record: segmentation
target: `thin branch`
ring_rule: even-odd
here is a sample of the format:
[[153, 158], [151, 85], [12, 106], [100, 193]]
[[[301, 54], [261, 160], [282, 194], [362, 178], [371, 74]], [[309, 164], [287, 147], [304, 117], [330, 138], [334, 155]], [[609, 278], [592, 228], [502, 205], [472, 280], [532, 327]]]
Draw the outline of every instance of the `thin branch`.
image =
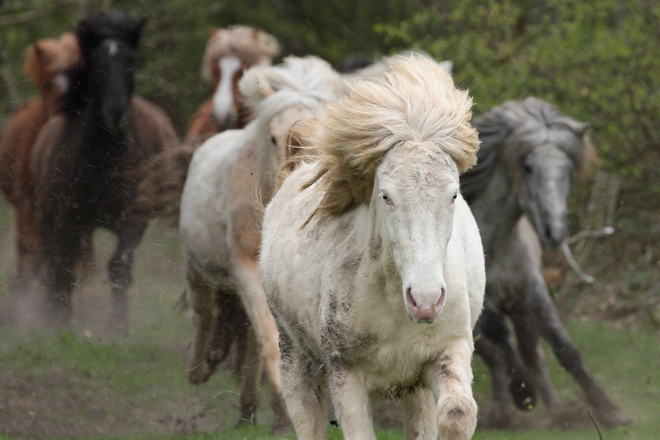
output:
[[24, 24], [46, 15], [52, 11], [53, 7], [45, 7], [40, 9], [36, 10], [13, 15], [8, 17], [4, 17], [0, 22], [0, 27], [11, 26], [19, 25]]
[[593, 416], [590, 411], [586, 411], [589, 416], [598, 433], [599, 437], [600, 440], [603, 440], [603, 437], [601, 432]]

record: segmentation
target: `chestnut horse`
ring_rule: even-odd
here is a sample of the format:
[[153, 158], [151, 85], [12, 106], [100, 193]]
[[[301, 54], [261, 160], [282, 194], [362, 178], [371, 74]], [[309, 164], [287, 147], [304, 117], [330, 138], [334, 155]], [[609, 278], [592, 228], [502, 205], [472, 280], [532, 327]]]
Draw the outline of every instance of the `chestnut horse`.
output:
[[24, 73], [36, 83], [40, 97], [31, 100], [19, 107], [11, 116], [0, 143], [0, 188], [16, 210], [17, 246], [17, 264], [16, 275], [18, 280], [25, 279], [34, 269], [35, 261], [38, 245], [38, 230], [33, 199], [35, 181], [28, 164], [30, 153], [39, 133], [50, 117], [60, 110], [62, 97], [69, 87], [68, 74], [80, 61], [77, 39], [72, 33], [66, 33], [59, 39], [42, 39], [28, 47]]
[[247, 68], [257, 65], [270, 65], [273, 57], [279, 53], [279, 45], [274, 37], [260, 30], [246, 26], [233, 26], [227, 29], [212, 29], [205, 52], [202, 67], [202, 77], [213, 84], [213, 97], [201, 105], [190, 122], [185, 144], [197, 146], [211, 136], [227, 129], [240, 129], [245, 127], [252, 117], [252, 113], [239, 97], [238, 82]]
[[279, 46], [275, 37], [255, 28], [244, 26], [234, 26], [227, 29], [211, 29], [202, 65], [202, 77], [212, 82], [214, 93], [212, 98], [202, 104], [190, 122], [184, 145], [180, 148], [159, 154], [134, 172], [134, 177], [139, 181], [134, 202], [129, 209], [127, 215], [136, 219], [148, 220], [161, 216], [178, 216], [180, 199], [187, 174], [188, 167], [195, 149], [211, 136], [228, 129], [242, 129], [252, 120], [252, 111], [243, 101], [238, 89], [238, 83], [246, 69], [253, 66], [266, 66], [271, 64], [272, 58], [279, 53]]
[[118, 236], [117, 249], [109, 264], [114, 303], [112, 322], [114, 329], [123, 330], [128, 326], [128, 304], [126, 293], [130, 284], [134, 249], [139, 244], [147, 223], [127, 220], [123, 214], [132, 199], [135, 189], [135, 181], [126, 177], [126, 173], [162, 150], [177, 144], [176, 135], [166, 115], [158, 107], [138, 97], [132, 98], [135, 53], [141, 36], [145, 20], [138, 23], [122, 12], [109, 11], [79, 22], [76, 32], [83, 60], [71, 77], [71, 86], [65, 95], [65, 112], [51, 118], [40, 133], [30, 159], [31, 170], [37, 179], [35, 198], [39, 220], [41, 277], [46, 289], [50, 322], [68, 325], [72, 313], [71, 294], [76, 281], [74, 266], [81, 257], [81, 237], [99, 227], [107, 228]]

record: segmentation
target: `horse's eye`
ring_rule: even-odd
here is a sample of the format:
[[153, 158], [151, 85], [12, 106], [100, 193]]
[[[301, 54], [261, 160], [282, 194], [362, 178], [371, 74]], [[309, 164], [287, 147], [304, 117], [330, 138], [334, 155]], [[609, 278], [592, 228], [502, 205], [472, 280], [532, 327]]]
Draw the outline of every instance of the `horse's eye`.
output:
[[393, 202], [392, 202], [387, 194], [382, 194], [382, 197], [384, 201], [387, 205], [393, 205]]
[[271, 143], [274, 145], [278, 144], [277, 143], [277, 141], [275, 137], [275, 136], [271, 136], [270, 139]]
[[454, 193], [454, 196], [453, 194], [452, 199], [450, 203], [454, 203], [457, 198], [457, 194], [459, 193]]
[[523, 163], [523, 168], [526, 173], [532, 173], [533, 170], [531, 166], [527, 163]]
[[49, 81], [48, 81], [44, 83], [44, 89], [46, 90], [50, 90], [52, 86], [52, 83]]

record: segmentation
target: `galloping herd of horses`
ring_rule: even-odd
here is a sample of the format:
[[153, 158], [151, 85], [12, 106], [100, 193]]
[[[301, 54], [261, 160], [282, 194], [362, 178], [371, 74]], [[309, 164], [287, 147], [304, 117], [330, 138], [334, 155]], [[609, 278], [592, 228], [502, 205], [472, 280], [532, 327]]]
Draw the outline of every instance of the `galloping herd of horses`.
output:
[[[265, 369], [271, 390], [276, 429], [287, 429], [292, 422], [299, 439], [324, 439], [328, 420], [336, 421], [347, 439], [375, 439], [371, 405], [380, 396], [400, 398], [406, 439], [469, 439], [477, 424], [477, 407], [471, 391], [471, 355], [476, 348], [492, 372], [493, 400], [491, 416], [505, 427], [512, 417], [512, 402], [524, 411], [535, 407], [537, 391], [550, 413], [561, 408], [538, 343], [541, 336], [548, 341], [562, 366], [575, 377], [598, 421], [610, 427], [631, 422], [591, 376], [561, 323], [540, 272], [541, 245], [560, 246], [568, 237], [567, 204], [571, 171], [585, 169], [596, 156], [585, 134], [589, 126], [562, 114], [554, 105], [536, 98], [507, 102], [473, 119], [471, 97], [452, 83], [450, 62], [437, 63], [424, 54], [411, 52], [379, 60], [370, 66], [342, 75], [319, 57], [287, 57], [277, 67], [270, 64], [280, 51], [276, 38], [246, 25], [211, 31], [201, 73], [213, 83], [213, 96], [198, 109], [181, 144], [165, 111], [133, 93], [135, 58], [145, 25], [118, 11], [108, 11], [80, 20], [73, 33], [36, 42], [28, 48], [25, 72], [36, 84], [40, 95], [15, 111], [4, 132], [0, 153], [0, 185], [16, 212], [17, 246], [16, 293], [36, 282], [46, 296], [43, 316], [54, 327], [66, 327], [71, 320], [73, 292], [80, 264], [90, 252], [93, 229], [106, 228], [118, 236], [117, 248], [108, 265], [114, 301], [111, 326], [124, 332], [129, 324], [127, 292], [130, 286], [133, 255], [151, 218], [176, 214], [186, 257], [185, 295], [195, 331], [187, 371], [193, 384], [206, 381], [222, 361], [230, 361], [241, 380], [240, 420], [253, 422], [261, 394], [256, 383]], [[516, 344], [506, 318], [512, 321]]]

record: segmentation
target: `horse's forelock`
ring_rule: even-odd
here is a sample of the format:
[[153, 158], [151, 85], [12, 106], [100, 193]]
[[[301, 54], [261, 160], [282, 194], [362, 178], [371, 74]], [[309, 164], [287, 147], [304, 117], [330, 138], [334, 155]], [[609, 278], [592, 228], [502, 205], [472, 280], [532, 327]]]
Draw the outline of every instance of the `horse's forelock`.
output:
[[235, 56], [245, 63], [251, 66], [266, 65], [270, 65], [272, 58], [278, 55], [280, 50], [279, 43], [275, 37], [261, 30], [247, 26], [233, 26], [226, 29], [217, 29], [212, 32], [207, 44], [202, 65], [202, 77], [207, 80], [212, 80], [212, 65], [218, 62], [219, 59], [226, 56]]
[[83, 55], [88, 58], [93, 50], [106, 39], [116, 39], [124, 41], [132, 48], [136, 49], [142, 34], [146, 19], [143, 19], [138, 22], [123, 12], [114, 10], [108, 10], [91, 17], [80, 20], [76, 28], [76, 32]]

